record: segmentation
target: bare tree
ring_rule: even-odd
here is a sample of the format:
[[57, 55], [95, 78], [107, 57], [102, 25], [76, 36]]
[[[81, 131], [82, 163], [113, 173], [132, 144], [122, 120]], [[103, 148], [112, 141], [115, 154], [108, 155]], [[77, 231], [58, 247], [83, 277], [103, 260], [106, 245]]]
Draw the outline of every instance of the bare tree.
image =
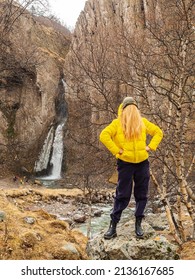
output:
[[[82, 23], [83, 37], [81, 41], [77, 37], [77, 33], [74, 34], [74, 39], [69, 52], [65, 67], [65, 80], [67, 81], [71, 97], [66, 93], [66, 99], [69, 105], [68, 116], [68, 133], [66, 139], [66, 145], [69, 147], [67, 151], [67, 160], [71, 165], [74, 171], [71, 178], [76, 178], [87, 192], [90, 196], [97, 190], [104, 173], [112, 174], [113, 170], [110, 166], [111, 155], [103, 153], [98, 139], [99, 133], [103, 125], [103, 121], [109, 122], [113, 117], [117, 115], [117, 108], [120, 98], [117, 93], [118, 92], [119, 82], [116, 77], [114, 78], [112, 70], [112, 56], [113, 52], [112, 45], [112, 41], [108, 30], [104, 30], [102, 26], [94, 26], [94, 30], [86, 30], [87, 20], [84, 16]], [[105, 162], [109, 163], [105, 166]], [[69, 172], [67, 171], [68, 177]]]
[[[96, 24], [89, 29], [84, 18], [82, 24], [83, 40], [79, 41], [76, 33], [70, 54], [69, 73], [69, 85], [72, 89], [70, 102], [83, 102], [89, 106], [89, 113], [90, 117], [87, 121], [90, 125], [91, 137], [97, 137], [101, 126], [110, 121], [111, 117], [116, 115], [116, 107], [123, 91], [130, 93], [138, 99], [143, 114], [163, 128], [165, 137], [157, 152], [151, 155], [151, 176], [158, 191], [162, 202], [166, 209], [171, 231], [179, 245], [192, 235], [194, 239], [195, 215], [193, 204], [194, 200], [193, 172], [194, 156], [194, 127], [193, 123], [194, 117], [194, 80], [195, 50], [194, 46], [195, 32], [194, 26], [195, 4], [193, 0], [181, 1], [170, 1], [164, 0], [160, 2], [150, 0], [148, 5], [153, 7], [152, 12], [144, 11], [144, 23], [140, 32], [132, 34], [131, 30], [121, 21], [114, 31], [107, 27]], [[184, 224], [183, 215], [184, 211], [188, 212], [191, 219], [192, 232], [188, 233]], [[78, 118], [80, 123], [86, 117], [84, 112], [77, 107], [77, 112], [81, 113]], [[97, 113], [98, 127], [92, 120], [94, 109]], [[143, 1], [143, 11], [147, 2]], [[89, 144], [85, 143], [85, 152]], [[90, 132], [87, 127], [86, 133]], [[154, 12], [158, 9], [158, 14]], [[106, 111], [111, 113], [106, 115]], [[69, 118], [71, 123], [71, 114]]]
[[[2, 118], [6, 120], [5, 125], [1, 132], [7, 140], [1, 143], [1, 157], [6, 159], [6, 161], [13, 165], [17, 165], [18, 159], [18, 150], [23, 147], [24, 147], [25, 143], [19, 143], [16, 138], [16, 132], [14, 126], [17, 112], [21, 106], [21, 93], [23, 84], [26, 78], [31, 81], [35, 81], [36, 77], [35, 67], [43, 63], [40, 53], [35, 45], [22, 38], [18, 38], [19, 34], [17, 31], [18, 26], [23, 15], [29, 16], [31, 14], [26, 10], [34, 3], [38, 3], [42, 6], [43, 1], [32, 0], [26, 1], [20, 1], [6, 0], [0, 2], [0, 76], [0, 111]], [[23, 113], [26, 114], [26, 113], [23, 109]]]
[[[14, 39], [14, 37], [12, 34], [14, 31], [18, 21], [23, 14], [27, 14], [27, 8], [34, 3], [44, 3], [36, 0], [22, 1], [18, 1], [23, 5], [18, 5], [15, 1], [11, 0], [7, 0], [0, 3], [1, 7], [0, 18], [0, 61], [0, 71], [1, 85], [4, 86], [5, 77], [7, 72], [11, 70], [13, 78], [12, 83], [15, 79], [16, 84], [21, 82], [21, 78], [25, 73], [27, 71], [33, 75], [34, 70], [34, 66], [38, 63], [39, 57], [36, 47], [29, 43], [23, 40]], [[17, 70], [21, 69], [21, 71]]]
[[[192, 205], [194, 200], [192, 195], [194, 188], [192, 179], [194, 175], [190, 178], [190, 174], [194, 161], [194, 127], [192, 124], [194, 120], [194, 96], [195, 54], [194, 41], [195, 37], [194, 24], [194, 15], [195, 5], [194, 1], [169, 1], [163, 0], [160, 9], [160, 13], [157, 17], [150, 14], [146, 18], [144, 33], [140, 37], [136, 36], [132, 37], [127, 30], [122, 29], [120, 33], [123, 51], [121, 55], [121, 78], [125, 84], [132, 88], [140, 100], [141, 108], [145, 115], [159, 124], [164, 130], [164, 138], [161, 147], [154, 157], [155, 163], [152, 173], [153, 182], [158, 188], [161, 198], [166, 203], [168, 216], [174, 235], [179, 243], [183, 242], [191, 235], [195, 238], [195, 211]], [[184, 210], [186, 208], [191, 218], [193, 231], [189, 233], [185, 230], [183, 217]], [[155, 6], [155, 1], [149, 1]]]

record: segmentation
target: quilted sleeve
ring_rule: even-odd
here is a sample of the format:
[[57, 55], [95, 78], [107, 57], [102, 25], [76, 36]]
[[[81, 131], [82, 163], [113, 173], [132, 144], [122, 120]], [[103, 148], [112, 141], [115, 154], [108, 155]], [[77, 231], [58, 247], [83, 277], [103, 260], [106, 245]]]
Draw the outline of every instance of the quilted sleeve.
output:
[[113, 155], [114, 155], [118, 154], [120, 150], [118, 146], [114, 143], [113, 139], [117, 131], [118, 124], [118, 120], [116, 119], [112, 121], [108, 126], [104, 128], [100, 134], [99, 140], [100, 138], [100, 140]]
[[152, 136], [152, 138], [149, 144], [147, 145], [151, 148], [150, 149], [155, 151], [160, 143], [163, 137], [163, 131], [156, 125], [144, 118], [144, 123], [146, 127], [146, 133]]

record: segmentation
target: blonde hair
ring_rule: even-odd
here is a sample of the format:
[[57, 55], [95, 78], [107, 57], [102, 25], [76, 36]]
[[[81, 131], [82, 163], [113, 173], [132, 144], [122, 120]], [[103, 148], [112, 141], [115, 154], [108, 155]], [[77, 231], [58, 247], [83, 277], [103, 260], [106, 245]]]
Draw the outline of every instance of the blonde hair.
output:
[[124, 135], [127, 140], [135, 139], [139, 139], [141, 137], [142, 131], [144, 124], [140, 113], [138, 109], [135, 105], [129, 105], [123, 109], [121, 115], [120, 114], [120, 119]]

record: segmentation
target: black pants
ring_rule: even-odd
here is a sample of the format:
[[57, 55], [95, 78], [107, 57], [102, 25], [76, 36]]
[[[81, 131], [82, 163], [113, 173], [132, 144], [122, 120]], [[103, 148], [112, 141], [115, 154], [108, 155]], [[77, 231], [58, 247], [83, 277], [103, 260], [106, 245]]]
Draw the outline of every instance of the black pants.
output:
[[128, 206], [132, 193], [133, 183], [134, 181], [134, 194], [136, 205], [135, 216], [144, 216], [144, 211], [147, 203], [148, 195], [148, 189], [150, 176], [149, 167], [149, 162], [150, 161], [146, 160], [140, 163], [131, 163], [125, 162], [119, 159], [117, 162], [118, 178], [118, 184], [116, 189], [116, 193], [114, 201], [114, 205], [113, 210], [111, 214], [111, 218], [114, 222], [118, 223], [121, 217], [122, 211]]

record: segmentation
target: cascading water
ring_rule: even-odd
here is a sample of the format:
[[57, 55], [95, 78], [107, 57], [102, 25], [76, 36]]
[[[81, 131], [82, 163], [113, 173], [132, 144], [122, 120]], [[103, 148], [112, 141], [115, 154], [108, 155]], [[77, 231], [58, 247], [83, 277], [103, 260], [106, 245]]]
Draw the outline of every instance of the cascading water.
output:
[[50, 180], [56, 180], [61, 178], [61, 169], [63, 157], [63, 129], [64, 123], [62, 123], [57, 126], [53, 143], [53, 147], [52, 154], [50, 162], [51, 168], [51, 173], [49, 176], [45, 177], [45, 179]]
[[[38, 160], [35, 164], [35, 172], [40, 174], [44, 172], [49, 173], [48, 175], [39, 177], [40, 179], [49, 180], [57, 180], [61, 178], [61, 169], [63, 157], [63, 129], [65, 122], [58, 124], [54, 134], [54, 128], [52, 127], [49, 132], [46, 139], [44, 144], [40, 155]], [[46, 172], [46, 170], [49, 170], [49, 172]]]
[[48, 133], [38, 160], [36, 161], [34, 170], [36, 175], [41, 179], [46, 180], [59, 180], [61, 177], [61, 172], [63, 157], [63, 151], [64, 147], [63, 142], [63, 138], [64, 126], [66, 122], [66, 116], [67, 112], [65, 99], [64, 95], [66, 88], [66, 84], [62, 78], [58, 85], [58, 91], [59, 89], [58, 95], [55, 101], [55, 105], [56, 115], [55, 120], [58, 124], [55, 129], [53, 125]]
[[41, 152], [39, 158], [35, 163], [35, 167], [34, 169], [36, 173], [38, 172], [42, 172], [43, 170], [47, 170], [48, 165], [51, 151], [53, 143], [54, 135], [54, 129], [53, 125], [50, 129], [45, 141]]

